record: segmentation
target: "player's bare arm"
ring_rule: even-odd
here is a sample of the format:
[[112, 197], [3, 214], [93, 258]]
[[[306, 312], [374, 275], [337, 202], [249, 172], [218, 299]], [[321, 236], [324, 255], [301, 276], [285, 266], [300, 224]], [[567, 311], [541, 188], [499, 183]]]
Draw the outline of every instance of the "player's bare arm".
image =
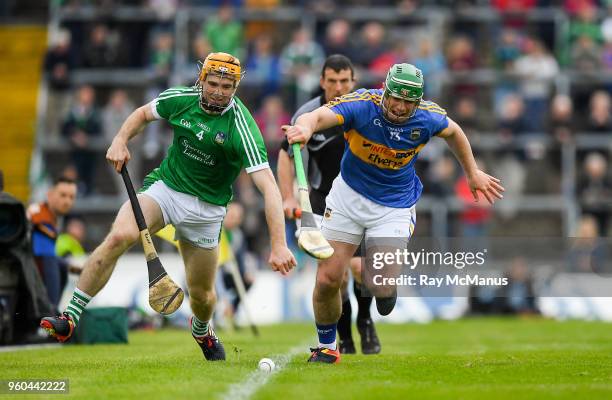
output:
[[295, 172], [293, 162], [285, 150], [281, 149], [279, 152], [277, 171], [279, 187], [283, 203], [283, 208], [285, 215], [285, 217], [290, 219], [294, 218], [296, 210], [300, 208], [299, 207], [297, 200], [294, 195], [294, 180]]
[[438, 136], [446, 140], [448, 145], [455, 155], [462, 167], [465, 173], [472, 193], [476, 202], [478, 202], [478, 192], [482, 193], [489, 203], [493, 204], [496, 198], [500, 199], [504, 198], [502, 194], [505, 190], [501, 184], [499, 179], [490, 175], [479, 169], [474, 158], [469, 142], [465, 134], [459, 125], [448, 117], [449, 124], [448, 127], [440, 132]]
[[130, 154], [127, 145], [128, 141], [135, 136], [140, 133], [149, 122], [156, 120], [151, 110], [150, 104], [146, 104], [135, 110], [126, 120], [113, 140], [110, 147], [107, 151], [106, 158], [114, 167], [117, 172], [121, 171], [122, 166], [130, 160]]
[[296, 266], [296, 261], [290, 250], [288, 249], [285, 237], [285, 225], [284, 216], [282, 210], [282, 202], [280, 194], [272, 173], [270, 169], [266, 168], [252, 173], [250, 175], [258, 189], [264, 197], [266, 218], [270, 237], [271, 249], [270, 257], [268, 261], [274, 271], [278, 271], [285, 276], [292, 268]]
[[309, 141], [313, 133], [313, 132], [327, 129], [340, 124], [340, 122], [336, 114], [327, 107], [322, 106], [317, 109], [309, 113], [305, 113], [298, 117], [293, 126], [285, 125], [282, 128], [286, 134], [290, 144], [297, 143], [305, 144]]

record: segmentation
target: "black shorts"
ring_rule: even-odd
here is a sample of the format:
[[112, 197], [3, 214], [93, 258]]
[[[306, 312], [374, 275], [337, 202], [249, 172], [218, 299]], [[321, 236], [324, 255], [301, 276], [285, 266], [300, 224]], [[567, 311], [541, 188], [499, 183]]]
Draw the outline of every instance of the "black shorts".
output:
[[309, 195], [309, 197], [313, 213], [321, 216], [324, 214], [326, 205], [325, 200], [327, 194], [314, 190], [312, 190]]

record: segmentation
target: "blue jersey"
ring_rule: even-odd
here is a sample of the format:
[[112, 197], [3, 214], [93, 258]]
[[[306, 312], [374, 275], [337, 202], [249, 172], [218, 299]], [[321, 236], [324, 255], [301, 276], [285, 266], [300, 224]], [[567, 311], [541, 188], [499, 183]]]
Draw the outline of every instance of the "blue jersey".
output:
[[420, 197], [422, 190], [422, 185], [415, 171], [414, 165], [419, 152], [432, 137], [448, 127], [448, 120], [445, 111], [435, 103], [422, 100], [415, 115], [402, 124], [394, 124], [384, 120], [381, 105], [382, 89], [372, 90], [360, 89], [354, 92], [341, 97], [325, 105], [334, 112], [344, 128], [346, 144], [341, 163], [341, 176], [352, 189], [369, 199], [384, 206], [398, 208], [408, 208], [415, 204]]

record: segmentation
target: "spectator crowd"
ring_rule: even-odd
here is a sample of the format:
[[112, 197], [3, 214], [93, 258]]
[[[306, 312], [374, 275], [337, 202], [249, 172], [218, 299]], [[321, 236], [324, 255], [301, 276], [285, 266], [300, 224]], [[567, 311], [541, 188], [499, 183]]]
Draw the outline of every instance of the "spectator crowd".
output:
[[[493, 138], [502, 145], [478, 154], [480, 162], [505, 180], [508, 196], [561, 193], [560, 160], [561, 147], [573, 144], [583, 132], [603, 139], [612, 132], [611, 100], [612, 80], [600, 79], [612, 75], [612, 3], [602, 0], [463, 0], [459, 1], [389, 0], [315, 1], [247, 0], [191, 0], [187, 1], [113, 0], [106, 1], [64, 0], [58, 10], [70, 14], [98, 6], [105, 18], [93, 20], [73, 18], [62, 20], [60, 28], [54, 32], [44, 65], [49, 96], [42, 135], [65, 146], [80, 198], [99, 195], [97, 182], [111, 182], [110, 192], [122, 196], [122, 180], [103, 164], [103, 150], [135, 106], [149, 102], [168, 86], [193, 84], [197, 71], [195, 63], [211, 51], [226, 51], [239, 56], [247, 72], [238, 94], [250, 108], [265, 139], [273, 169], [283, 135], [280, 126], [287, 123], [299, 105], [318, 93], [321, 64], [327, 55], [339, 53], [348, 56], [357, 67], [357, 87], [379, 87], [389, 66], [399, 62], [412, 62], [425, 73], [426, 97], [438, 103], [467, 131], [477, 150], [479, 141]], [[418, 168], [428, 196], [457, 199], [467, 207], [458, 216], [450, 234], [487, 235], [493, 215], [490, 209], [470, 205], [466, 179], [441, 146], [433, 144], [422, 153]], [[612, 185], [607, 148], [594, 148], [577, 153], [574, 197], [582, 212], [595, 218], [598, 235], [608, 235]], [[171, 137], [163, 124], [151, 124], [132, 146], [131, 168], [136, 182], [159, 160]], [[261, 252], [261, 209], [248, 179], [239, 179], [235, 191], [235, 201], [244, 205], [243, 228], [248, 249]], [[458, 17], [436, 34], [428, 23], [420, 22], [429, 6], [455, 13], [466, 7], [480, 7], [496, 17], [493, 25], [485, 19], [472, 24]], [[140, 86], [111, 83], [82, 84], [75, 76], [85, 71], [103, 73], [128, 70], [142, 71], [144, 78]], [[202, 20], [192, 19], [188, 26], [188, 41], [176, 37], [174, 14], [183, 7], [215, 7], [215, 12]], [[282, 5], [315, 16], [316, 24], [288, 23], [281, 19], [248, 17], [251, 11], [271, 12]], [[352, 8], [356, 10], [381, 9], [393, 10], [397, 18], [384, 22], [342, 17], [342, 10]], [[132, 22], [112, 17], [111, 9], [121, 6], [135, 6], [156, 16], [150, 20]], [[563, 14], [564, 28], [560, 30], [555, 19], [536, 17], [551, 8]], [[509, 199], [505, 216], [517, 213]], [[569, 77], [561, 85], [560, 76]]]

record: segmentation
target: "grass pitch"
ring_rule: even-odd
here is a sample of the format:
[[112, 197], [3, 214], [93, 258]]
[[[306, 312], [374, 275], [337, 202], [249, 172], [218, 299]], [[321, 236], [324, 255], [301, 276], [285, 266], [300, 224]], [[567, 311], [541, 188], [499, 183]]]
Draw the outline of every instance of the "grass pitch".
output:
[[[377, 325], [383, 348], [382, 354], [373, 356], [344, 356], [339, 365], [310, 365], [305, 362], [308, 356], [307, 345], [315, 343], [314, 328], [309, 324], [287, 324], [262, 328], [261, 338], [253, 338], [247, 329], [240, 332], [219, 332], [229, 357], [227, 362], [207, 363], [188, 331], [131, 332], [128, 345], [72, 345], [59, 348], [0, 353], [0, 379], [30, 378], [69, 379], [70, 395], [46, 395], [51, 398], [114, 399], [221, 399], [245, 397], [256, 399], [426, 399], [612, 399], [612, 325], [598, 322], [557, 322], [540, 319], [466, 319], [453, 322], [440, 321], [425, 325]], [[268, 375], [256, 371], [258, 360], [268, 356], [285, 365], [276, 373]], [[4, 395], [9, 399], [22, 398], [42, 399], [45, 395]], [[291, 357], [283, 356], [300, 345], [298, 353]]]

